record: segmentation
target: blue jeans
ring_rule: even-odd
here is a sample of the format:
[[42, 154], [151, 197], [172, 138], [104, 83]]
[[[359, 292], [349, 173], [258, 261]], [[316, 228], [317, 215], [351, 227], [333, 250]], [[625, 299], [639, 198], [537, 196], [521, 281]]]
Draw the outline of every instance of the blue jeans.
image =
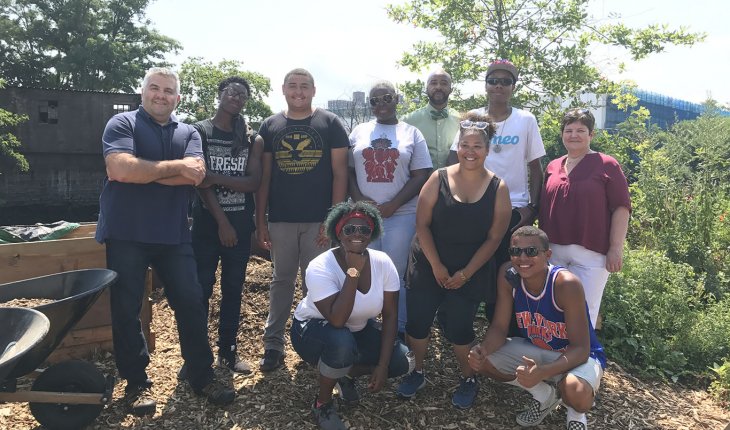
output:
[[163, 283], [168, 302], [175, 314], [182, 356], [188, 369], [188, 379], [193, 389], [201, 389], [213, 379], [213, 356], [208, 342], [206, 314], [201, 286], [198, 282], [193, 251], [190, 244], [166, 245], [107, 239], [106, 244], [107, 267], [119, 273], [117, 283], [111, 287], [111, 307], [113, 338], [116, 364], [121, 378], [126, 379], [130, 385], [139, 384], [148, 379], [145, 369], [151, 360], [142, 331], [140, 317], [147, 267], [152, 266]]
[[398, 332], [404, 332], [407, 320], [406, 293], [404, 277], [407, 269], [408, 262], [408, 258], [412, 241], [415, 234], [415, 213], [411, 214], [395, 215], [383, 219], [383, 233], [381, 237], [371, 242], [368, 247], [374, 249], [383, 251], [391, 258], [397, 270], [400, 281], [400, 286], [398, 308]]
[[221, 350], [230, 351], [230, 346], [235, 346], [240, 322], [240, 313], [242, 297], [247, 265], [250, 255], [251, 237], [254, 227], [250, 212], [242, 211], [227, 213], [228, 218], [236, 232], [238, 241], [234, 247], [226, 247], [221, 244], [218, 233], [218, 224], [209, 212], [202, 208], [195, 208], [194, 213], [194, 218], [192, 230], [193, 247], [197, 264], [197, 275], [203, 290], [203, 298], [206, 304], [206, 309], [216, 281], [216, 272], [220, 260], [221, 270], [221, 295], [218, 337], [218, 345]]
[[[294, 349], [305, 362], [317, 366], [323, 376], [334, 379], [346, 376], [353, 365], [363, 365], [376, 366], [380, 358], [381, 340], [381, 331], [373, 320], [369, 320], [365, 328], [357, 332], [352, 332], [346, 327], [336, 328], [323, 319], [312, 319], [305, 321], [299, 321], [293, 317], [291, 332], [291, 341]], [[404, 375], [409, 372], [408, 348], [396, 338], [388, 367], [388, 378]]]

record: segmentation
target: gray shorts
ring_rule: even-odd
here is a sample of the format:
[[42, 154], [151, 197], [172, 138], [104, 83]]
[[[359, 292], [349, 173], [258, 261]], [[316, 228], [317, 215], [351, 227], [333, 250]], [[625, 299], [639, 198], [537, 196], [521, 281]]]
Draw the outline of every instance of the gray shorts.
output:
[[[516, 338], [507, 338], [505, 343], [499, 350], [488, 356], [488, 359], [495, 368], [502, 373], [514, 375], [517, 367], [524, 364], [522, 357], [525, 356], [531, 358], [539, 365], [553, 362], [558, 359], [562, 353], [557, 351], [546, 350], [534, 345], [528, 339], [515, 337]], [[593, 388], [593, 392], [596, 393], [600, 385], [600, 381], [603, 374], [603, 369], [599, 361], [593, 357], [589, 357], [587, 361], [566, 373], [553, 376], [549, 381], [557, 383], [564, 378], [567, 374], [571, 374], [584, 380]]]

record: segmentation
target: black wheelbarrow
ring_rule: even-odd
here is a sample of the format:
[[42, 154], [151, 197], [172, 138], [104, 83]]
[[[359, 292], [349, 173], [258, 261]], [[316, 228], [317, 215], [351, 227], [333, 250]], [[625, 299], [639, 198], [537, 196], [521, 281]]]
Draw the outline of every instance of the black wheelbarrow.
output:
[[[49, 322], [48, 333], [25, 351], [13, 365], [0, 371], [0, 402], [28, 402], [33, 415], [38, 422], [47, 428], [55, 430], [67, 430], [83, 428], [94, 420], [111, 400], [115, 380], [113, 376], [105, 376], [94, 364], [80, 360], [68, 360], [53, 365], [39, 372], [29, 392], [16, 390], [16, 378], [35, 372], [62, 341], [66, 335], [91, 307], [105, 289], [116, 281], [117, 273], [106, 269], [88, 269], [59, 273], [0, 285], [0, 303], [20, 298], [34, 299], [39, 298], [51, 299], [55, 301], [33, 308], [46, 316]], [[2, 320], [0, 327], [7, 327], [6, 322]]]

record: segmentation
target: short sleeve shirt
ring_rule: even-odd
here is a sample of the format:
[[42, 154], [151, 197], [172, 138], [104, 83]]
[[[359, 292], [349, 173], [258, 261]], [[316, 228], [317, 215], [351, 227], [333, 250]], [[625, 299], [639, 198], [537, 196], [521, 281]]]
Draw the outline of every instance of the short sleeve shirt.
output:
[[588, 154], [567, 175], [564, 166], [566, 155], [549, 162], [545, 175], [545, 182], [541, 193], [539, 213], [539, 226], [548, 236], [551, 243], [563, 245], [578, 244], [588, 249], [605, 255], [608, 251], [612, 212], [621, 206], [631, 209], [631, 204], [627, 181], [618, 162], [612, 156], [596, 152]]
[[[490, 143], [489, 153], [485, 161], [485, 167], [504, 180], [509, 190], [511, 202], [514, 208], [525, 207], [529, 202], [528, 163], [545, 155], [546, 153], [536, 119], [532, 113], [513, 107], [510, 116], [504, 121], [495, 123], [496, 132]], [[457, 132], [452, 148], [453, 152], [457, 150], [459, 136]], [[485, 116], [487, 109], [481, 108], [474, 111]]]
[[[349, 167], [354, 168], [358, 186], [362, 194], [372, 199], [379, 204], [387, 202], [394, 198], [411, 178], [411, 171], [433, 167], [425, 140], [421, 132], [413, 126], [400, 121], [396, 124], [381, 124], [374, 121], [358, 125], [350, 135], [351, 150], [349, 160]], [[418, 195], [414, 197], [395, 211], [395, 215], [410, 214], [415, 213]]]
[[[110, 181], [106, 178], [100, 198], [100, 211], [96, 234], [97, 241], [103, 242], [108, 239], [116, 239], [155, 244], [174, 244], [189, 243], [191, 239], [188, 221], [188, 208], [195, 189], [191, 186], [170, 186], [157, 183], [138, 184]], [[187, 157], [203, 158], [200, 135], [192, 126], [178, 121], [173, 115], [167, 124], [159, 125], [141, 107], [135, 111], [117, 114], [108, 121], [102, 139], [104, 156], [118, 152], [131, 154], [138, 158], [151, 161], [177, 160]]]
[[438, 169], [447, 165], [447, 160], [452, 143], [459, 130], [459, 116], [457, 112], [450, 108], [446, 108], [448, 112], [448, 118], [433, 119], [430, 112], [435, 110], [430, 104], [426, 106], [418, 109], [404, 117], [403, 121], [414, 126], [419, 129], [425, 138], [434, 169]]
[[[366, 295], [357, 290], [352, 312], [345, 325], [352, 332], [360, 331], [364, 328], [368, 320], [377, 316], [382, 312], [384, 297], [384, 292], [397, 292], [400, 288], [400, 280], [396, 269], [392, 261], [384, 252], [371, 249], [367, 249], [370, 257], [371, 286]], [[306, 273], [307, 294], [297, 307], [293, 316], [300, 321], [305, 321], [312, 318], [319, 319], [325, 318], [317, 308], [316, 303], [339, 292], [344, 284], [346, 275], [338, 263], [332, 249], [319, 255], [309, 263]]]
[[264, 151], [272, 154], [273, 161], [269, 191], [268, 218], [270, 222], [322, 222], [332, 204], [333, 169], [331, 151], [338, 148], [347, 148], [349, 144], [346, 131], [340, 119], [330, 112], [317, 108], [310, 117], [300, 120], [289, 119], [282, 113], [275, 114], [264, 121], [259, 130], [259, 135], [264, 139]]

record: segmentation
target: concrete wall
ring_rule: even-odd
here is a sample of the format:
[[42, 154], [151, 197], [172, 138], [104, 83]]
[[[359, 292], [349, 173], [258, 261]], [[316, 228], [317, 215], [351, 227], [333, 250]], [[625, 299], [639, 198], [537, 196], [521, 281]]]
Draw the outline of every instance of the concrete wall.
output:
[[57, 207], [66, 210], [73, 206], [92, 206], [97, 204], [105, 172], [101, 151], [101, 138], [105, 125], [109, 118], [122, 109], [133, 110], [140, 106], [140, 95], [129, 94], [14, 88], [0, 89], [0, 107], [14, 113], [27, 115], [30, 119], [18, 127], [16, 134], [22, 143], [21, 151], [30, 164], [30, 172], [6, 172], [0, 176], [0, 224], [11, 223], [2, 214], [22, 213], [24, 208], [44, 207], [44, 216], [36, 219], [31, 215], [38, 211], [34, 209], [28, 215], [27, 223], [45, 221], [48, 217], [53, 218], [53, 209]]

